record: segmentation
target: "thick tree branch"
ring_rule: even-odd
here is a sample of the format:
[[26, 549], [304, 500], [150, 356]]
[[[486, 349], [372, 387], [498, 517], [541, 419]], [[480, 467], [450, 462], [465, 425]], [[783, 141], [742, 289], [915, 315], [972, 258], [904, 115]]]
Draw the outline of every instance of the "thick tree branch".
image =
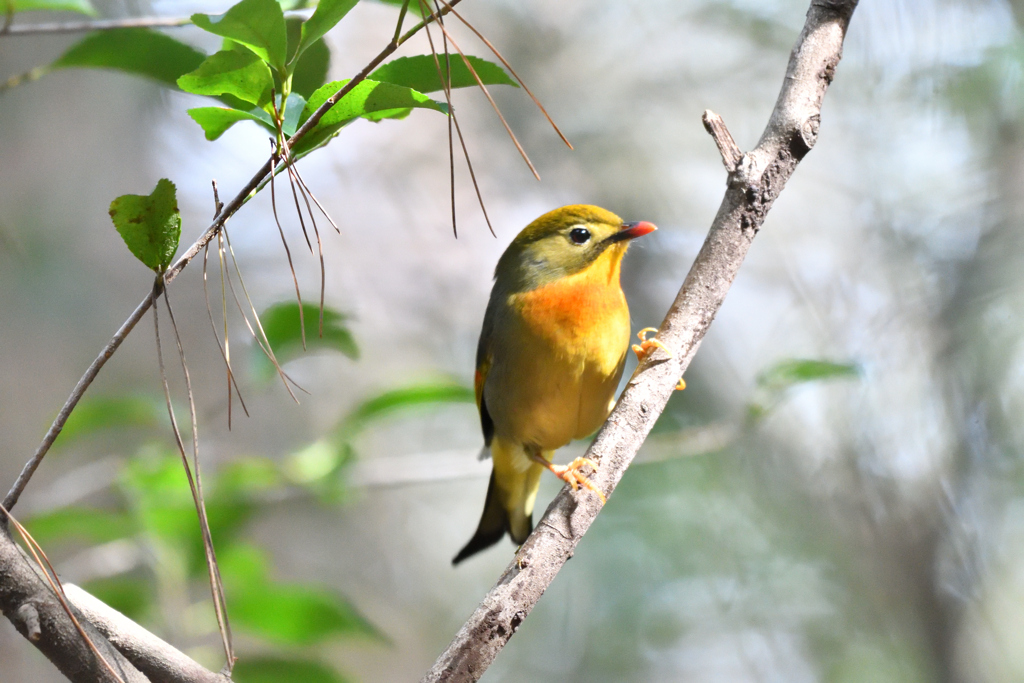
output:
[[230, 683], [230, 677], [210, 671], [183, 653], [82, 589], [72, 584], [63, 584], [68, 599], [87, 620], [122, 654], [153, 683]]
[[[688, 366], [727, 293], [766, 214], [798, 164], [816, 142], [822, 101], [841, 57], [844, 37], [857, 0], [812, 0], [803, 29], [792, 52], [780, 94], [768, 124], [756, 148], [736, 160], [731, 152], [735, 147], [723, 124], [710, 127], [730, 173], [726, 194], [705, 241], [661, 327], [658, 337], [673, 355], [657, 350], [640, 365], [586, 455], [601, 465], [591, 480], [609, 496], [664, 408], [678, 380]], [[530, 612], [602, 508], [596, 497], [585, 492], [576, 495], [566, 487], [556, 498], [496, 584], [422, 680], [426, 682], [443, 681], [458, 682], [478, 680]]]
[[[0, 610], [12, 623], [19, 632], [29, 640], [73, 683], [114, 683], [116, 680], [84, 640], [69, 618], [52, 590], [13, 541], [5, 528], [0, 528]], [[79, 614], [78, 620], [96, 647], [124, 683], [147, 683], [148, 679], [111, 645], [96, 628]]]
[[[0, 610], [23, 635], [46, 655], [65, 676], [75, 683], [115, 680], [82, 639], [47, 582], [43, 579], [38, 570], [4, 530], [0, 530]], [[228, 677], [208, 670], [175, 648], [73, 584], [64, 584], [65, 595], [90, 639], [126, 683], [231, 683]]]

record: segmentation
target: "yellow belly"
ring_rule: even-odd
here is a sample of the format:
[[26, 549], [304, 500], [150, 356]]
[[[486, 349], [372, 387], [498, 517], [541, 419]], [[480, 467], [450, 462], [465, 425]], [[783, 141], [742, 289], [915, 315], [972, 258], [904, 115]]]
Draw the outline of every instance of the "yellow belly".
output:
[[575, 438], [581, 438], [595, 431], [607, 417], [623, 368], [630, 333], [628, 308], [616, 279], [606, 287], [595, 288], [591, 283], [563, 283], [557, 293], [535, 291], [517, 295], [492, 337], [491, 362], [484, 387], [484, 399], [495, 427], [495, 434], [517, 443], [549, 451], [559, 448]]

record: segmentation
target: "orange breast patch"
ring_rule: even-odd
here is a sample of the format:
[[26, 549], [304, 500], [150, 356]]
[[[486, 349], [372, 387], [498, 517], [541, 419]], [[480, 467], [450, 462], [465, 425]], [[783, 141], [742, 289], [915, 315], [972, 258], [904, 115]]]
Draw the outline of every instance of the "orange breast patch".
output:
[[616, 250], [610, 249], [586, 269], [531, 291], [515, 295], [514, 305], [523, 320], [535, 335], [561, 345], [578, 345], [585, 340], [602, 337], [609, 326], [614, 328], [628, 310], [619, 282], [621, 255]]

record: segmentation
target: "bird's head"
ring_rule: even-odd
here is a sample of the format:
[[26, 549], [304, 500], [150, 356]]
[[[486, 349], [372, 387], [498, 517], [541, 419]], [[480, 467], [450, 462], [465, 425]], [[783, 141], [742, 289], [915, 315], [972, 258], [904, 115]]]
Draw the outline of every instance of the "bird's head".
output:
[[500, 258], [495, 271], [495, 279], [498, 286], [510, 292], [531, 290], [585, 269], [606, 254], [617, 264], [625, 253], [630, 240], [652, 232], [657, 228], [650, 222], [625, 223], [616, 215], [602, 208], [586, 205], [569, 205], [549, 212], [536, 219], [520, 232]]

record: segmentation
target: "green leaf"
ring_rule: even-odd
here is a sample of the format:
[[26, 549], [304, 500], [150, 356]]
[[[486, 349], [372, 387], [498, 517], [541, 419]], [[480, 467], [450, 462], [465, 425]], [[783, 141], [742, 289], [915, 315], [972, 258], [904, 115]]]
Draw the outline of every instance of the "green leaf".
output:
[[[423, 93], [439, 91], [445, 89], [442, 77], [448, 74], [444, 56], [438, 58], [437, 63], [432, 55], [419, 55], [396, 59], [380, 67], [369, 75], [371, 79], [408, 87]], [[517, 83], [497, 64], [475, 56], [467, 56], [477, 74], [485, 85], [507, 85], [518, 87]], [[451, 59], [451, 87], [456, 88], [476, 86], [477, 83], [461, 58], [454, 55]], [[438, 65], [442, 75], [438, 75]]]
[[774, 365], [759, 375], [757, 382], [760, 387], [776, 390], [781, 390], [797, 384], [813, 381], [830, 379], [851, 378], [859, 376], [859, 367], [852, 363], [838, 363], [820, 360], [796, 359], [787, 359]]
[[268, 570], [270, 563], [264, 551], [253, 545], [242, 542], [236, 542], [229, 545], [219, 553], [218, 565], [225, 584], [229, 590], [235, 589], [242, 590], [259, 590], [268, 583]]
[[[284, 473], [292, 483], [302, 486], [317, 488], [324, 484], [330, 488], [338, 480], [336, 476], [342, 468], [353, 460], [354, 453], [349, 442], [338, 443], [333, 438], [323, 438], [290, 455], [283, 464]], [[333, 495], [333, 491], [324, 490], [320, 492]]]
[[82, 586], [85, 590], [108, 605], [136, 622], [144, 622], [152, 612], [155, 606], [154, 601], [156, 590], [151, 581], [139, 578], [129, 578], [122, 576], [112, 578], [100, 579], [87, 582]]
[[331, 637], [344, 635], [379, 636], [378, 632], [340, 595], [298, 584], [267, 583], [260, 585], [252, 585], [235, 589], [226, 588], [228, 603], [231, 607], [232, 626], [275, 642], [292, 645], [307, 645], [321, 642]]
[[79, 67], [110, 68], [154, 79], [173, 88], [179, 77], [197, 68], [207, 56], [203, 53], [162, 33], [143, 28], [128, 28], [93, 32], [67, 50], [63, 55], [50, 65], [51, 69]]
[[[293, 152], [298, 153], [312, 149], [336, 134], [342, 127], [356, 118], [380, 111], [410, 108], [426, 108], [444, 112], [445, 108], [427, 96], [407, 87], [367, 79], [358, 84], [330, 109], [304, 139], [299, 142]], [[304, 121], [324, 103], [344, 86], [349, 80], [342, 80], [329, 83], [316, 90], [307, 102], [301, 121]]]
[[148, 267], [159, 272], [169, 265], [177, 249], [180, 236], [181, 220], [177, 205], [174, 184], [166, 179], [160, 179], [151, 195], [121, 195], [110, 204], [109, 214], [114, 224], [131, 252]]
[[276, 463], [268, 458], [254, 457], [248, 457], [230, 463], [218, 470], [214, 492], [215, 497], [235, 497], [246, 496], [265, 492], [282, 484], [282, 475]]
[[132, 535], [136, 529], [128, 513], [76, 506], [61, 508], [50, 512], [32, 516], [25, 524], [29, 531], [39, 544], [45, 547], [59, 541], [75, 539], [92, 544], [104, 543]]
[[125, 465], [119, 484], [131, 503], [133, 513], [142, 529], [156, 537], [175, 543], [184, 542], [200, 533], [190, 491], [180, 458], [169, 454], [161, 457], [134, 458]]
[[264, 113], [257, 111], [246, 112], [242, 110], [217, 107], [201, 107], [187, 110], [190, 117], [204, 129], [206, 139], [212, 141], [217, 139], [232, 126], [239, 121], [255, 121], [274, 133], [273, 127], [268, 116]]
[[274, 84], [273, 77], [268, 66], [260, 57], [248, 50], [225, 50], [217, 53], [208, 58], [195, 70], [182, 76], [177, 80], [177, 84], [182, 90], [196, 94], [215, 96], [227, 94], [232, 95], [250, 104], [261, 107], [269, 101]]
[[286, 101], [284, 117], [282, 124], [282, 129], [286, 136], [292, 136], [297, 128], [306, 104], [305, 98], [300, 94], [294, 92], [289, 95]]
[[329, 667], [319, 662], [305, 659], [277, 657], [267, 657], [251, 658], [247, 657], [238, 661], [232, 671], [232, 680], [236, 683], [348, 683], [348, 679], [343, 677]]
[[87, 397], [81, 401], [69, 417], [56, 443], [65, 446], [80, 438], [105, 429], [115, 428], [121, 430], [133, 427], [151, 427], [159, 425], [163, 408], [163, 403], [151, 397], [139, 395], [123, 396]]
[[[359, 351], [353, 336], [345, 324], [348, 316], [326, 307], [323, 312], [323, 337], [319, 332], [319, 321], [320, 311], [317, 305], [305, 303], [302, 309], [305, 326], [305, 337], [307, 350], [335, 350], [354, 360], [359, 358]], [[294, 302], [283, 302], [272, 306], [263, 312], [260, 317], [264, 331], [279, 362], [285, 363], [302, 353], [302, 336], [298, 304]], [[263, 354], [259, 352], [256, 371], [263, 377], [271, 377], [274, 369]]]
[[[130, 503], [134, 517], [141, 528], [153, 537], [162, 541], [169, 547], [185, 553], [186, 568], [192, 576], [203, 576], [206, 572], [201, 534], [194, 503], [180, 457], [170, 454], [161, 457], [135, 458], [128, 462], [122, 474], [120, 484]], [[217, 477], [204, 476], [206, 505], [211, 534], [218, 543], [230, 543], [258, 509], [256, 502], [247, 492], [220, 490]]]
[[385, 110], [364, 115], [363, 118], [370, 121], [377, 122], [386, 119], [399, 120], [407, 118], [412, 113], [413, 109], [409, 108], [400, 108], [396, 109]]
[[297, 54], [300, 58], [302, 53], [316, 41], [321, 38], [343, 18], [356, 4], [358, 0], [319, 0], [314, 13], [302, 24], [302, 32]]
[[[55, 11], [69, 11], [95, 17], [96, 11], [88, 0], [13, 0], [13, 12], [42, 10]], [[11, 0], [0, 0], [0, 14], [10, 6]]]
[[329, 69], [330, 59], [330, 50], [322, 39], [311, 44], [300, 58], [295, 67], [292, 79], [292, 93], [300, 95], [307, 99], [320, 87], [325, 83]]
[[282, 8], [276, 0], [242, 0], [222, 15], [193, 14], [191, 18], [194, 24], [210, 32], [245, 45], [278, 71], [283, 72], [285, 63], [287, 42], [286, 26]]
[[445, 403], [475, 403], [475, 394], [472, 388], [452, 383], [428, 383], [386, 391], [363, 402], [347, 415], [341, 425], [341, 430], [350, 435], [362, 429], [367, 423], [384, 418], [402, 410], [434, 404]]
[[[420, 17], [424, 16], [423, 8], [418, 0], [410, 0], [408, 7], [408, 13], [413, 14]], [[377, 0], [378, 2], [396, 7], [400, 9], [406, 0]]]

